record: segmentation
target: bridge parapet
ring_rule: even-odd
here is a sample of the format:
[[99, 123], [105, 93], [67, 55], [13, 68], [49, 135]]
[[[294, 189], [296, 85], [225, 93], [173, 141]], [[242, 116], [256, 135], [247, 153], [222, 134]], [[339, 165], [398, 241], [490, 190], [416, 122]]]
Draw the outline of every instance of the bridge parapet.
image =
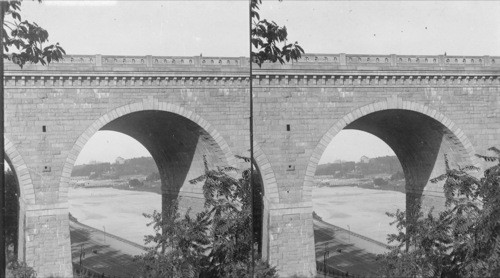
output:
[[[423, 69], [433, 70], [437, 69], [462, 70], [500, 70], [500, 57], [494, 56], [460, 56], [430, 55], [399, 55], [393, 54], [385, 55], [348, 54], [341, 53], [339, 54], [304, 54], [299, 60], [284, 64], [274, 63], [264, 63], [261, 69], [309, 69], [326, 70], [330, 69], [363, 70], [390, 70]], [[245, 71], [250, 61], [247, 57], [214, 57], [192, 56], [150, 56], [90, 55], [70, 55], [65, 56], [64, 60], [45, 66], [27, 64], [24, 70], [66, 70], [71, 66], [71, 70], [120, 71], [177, 71], [181, 70], [194, 71]], [[18, 66], [8, 62], [5, 65], [6, 70], [18, 70]]]
[[446, 67], [459, 66], [474, 66], [478, 67], [489, 66], [500, 66], [498, 63], [500, 57], [488, 56], [456, 56], [434, 55], [398, 55], [394, 54], [386, 55], [349, 54], [340, 53], [342, 54], [304, 54], [296, 63], [323, 64], [327, 63], [341, 65], [339, 66], [358, 65], [365, 65], [392, 66], [407, 67], [408, 65], [417, 66], [442, 66]]
[[[51, 63], [50, 65], [45, 66], [29, 64], [25, 65], [25, 70], [65, 70], [69, 69], [74, 70], [117, 71], [177, 71], [182, 70], [195, 71], [202, 67], [202, 71], [219, 70], [232, 70], [240, 68], [247, 68], [249, 59], [244, 57], [213, 57], [191, 56], [133, 56], [111, 55], [74, 55], [70, 54], [65, 56], [63, 60]], [[5, 65], [6, 70], [18, 70], [19, 68], [11, 62], [6, 62]]]

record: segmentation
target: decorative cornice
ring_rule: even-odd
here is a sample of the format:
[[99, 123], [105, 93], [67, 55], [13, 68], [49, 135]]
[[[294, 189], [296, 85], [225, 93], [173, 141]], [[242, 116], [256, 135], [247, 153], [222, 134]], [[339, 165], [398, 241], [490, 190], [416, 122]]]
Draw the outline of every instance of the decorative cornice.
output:
[[395, 86], [457, 86], [500, 85], [499, 75], [478, 75], [438, 74], [422, 75], [394, 74], [389, 75], [381, 74], [360, 74], [352, 75], [348, 74], [324, 75], [255, 75], [254, 84], [258, 86], [317, 86], [321, 87], [326, 86]]
[[[27, 74], [13, 74], [7, 73], [4, 78], [5, 88], [18, 87], [90, 87], [94, 88], [101, 87], [113, 88], [118, 87], [204, 87], [238, 87], [247, 86], [249, 82], [249, 76], [218, 76], [214, 75], [182, 76], [148, 75], [144, 76], [139, 73], [135, 75], [104, 74], [100, 75], [77, 74], [73, 75], [40, 75], [33, 72]], [[499, 75], [489, 74], [432, 74], [424, 75], [392, 74], [388, 75], [382, 74], [361, 74], [336, 74], [318, 75], [308, 74], [296, 75], [276, 74], [266, 75], [254, 74], [253, 85], [260, 87], [291, 87], [314, 86], [320, 87], [339, 86], [369, 86], [373, 87], [382, 86], [485, 86], [500, 85]]]
[[159, 75], [141, 76], [140, 74], [134, 75], [87, 75], [83, 74], [75, 75], [61, 75], [55, 76], [37, 75], [33, 74], [27, 75], [5, 75], [4, 80], [6, 88], [13, 87], [43, 87], [47, 88], [54, 87], [107, 87], [111, 88], [116, 87], [173, 87], [177, 86], [188, 87], [196, 87], [200, 86], [205, 87], [209, 86], [218, 87], [246, 86], [249, 82], [249, 76], [169, 76]]

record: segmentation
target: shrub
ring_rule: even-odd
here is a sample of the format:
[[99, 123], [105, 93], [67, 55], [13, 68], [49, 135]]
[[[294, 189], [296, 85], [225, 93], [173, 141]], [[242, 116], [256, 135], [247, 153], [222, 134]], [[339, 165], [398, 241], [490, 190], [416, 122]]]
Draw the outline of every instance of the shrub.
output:
[[380, 178], [375, 178], [373, 181], [374, 184], [378, 186], [388, 185], [388, 181], [384, 180], [386, 179]]
[[[430, 181], [434, 183], [445, 180], [444, 189], [446, 200], [444, 211], [435, 216], [432, 211], [425, 215], [417, 207], [415, 211], [390, 213], [386, 214], [395, 218], [394, 222], [400, 233], [388, 235], [389, 242], [399, 243], [388, 253], [379, 257], [383, 264], [382, 273], [390, 277], [497, 277], [500, 272], [500, 150], [493, 147], [488, 150], [495, 152], [496, 156], [476, 155], [488, 162], [495, 162], [497, 164], [485, 170], [483, 178], [477, 178], [469, 174], [470, 170], [479, 170], [473, 166], [456, 169], [451, 169], [445, 156], [446, 173]], [[406, 217], [408, 215], [417, 217]]]

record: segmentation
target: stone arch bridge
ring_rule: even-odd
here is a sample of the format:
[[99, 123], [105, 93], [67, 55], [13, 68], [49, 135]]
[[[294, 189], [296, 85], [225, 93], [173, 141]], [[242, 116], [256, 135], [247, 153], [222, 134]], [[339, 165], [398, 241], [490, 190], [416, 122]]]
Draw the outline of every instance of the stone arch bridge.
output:
[[[279, 268], [281, 275], [312, 276], [316, 273], [312, 219], [312, 192], [314, 172], [325, 147], [338, 132], [344, 129], [358, 129], [378, 136], [394, 150], [402, 164], [407, 182], [407, 206], [420, 201], [424, 207], [443, 204], [440, 186], [428, 183], [429, 178], [443, 172], [443, 154], [447, 153], [453, 166], [471, 164], [483, 167], [473, 156], [500, 142], [500, 57], [481, 56], [471, 57], [403, 55], [354, 55], [344, 54], [322, 55], [307, 54], [298, 61], [286, 65], [268, 64], [254, 71], [255, 160], [263, 176], [264, 186], [263, 256]], [[101, 130], [114, 130], [130, 135], [144, 145], [154, 157], [162, 177], [163, 205], [173, 198], [180, 198], [181, 203], [200, 204], [200, 190], [185, 181], [198, 175], [203, 167], [202, 156], [206, 155], [210, 165], [239, 165], [233, 155], [249, 155], [249, 91], [248, 59], [243, 57], [184, 57], [68, 55], [64, 61], [46, 66], [28, 65], [22, 70], [12, 64], [5, 65], [5, 150], [7, 159], [16, 173], [21, 192], [20, 241], [20, 255], [42, 276], [71, 276], [72, 272], [68, 219], [68, 188], [71, 171], [79, 152], [92, 135]]]

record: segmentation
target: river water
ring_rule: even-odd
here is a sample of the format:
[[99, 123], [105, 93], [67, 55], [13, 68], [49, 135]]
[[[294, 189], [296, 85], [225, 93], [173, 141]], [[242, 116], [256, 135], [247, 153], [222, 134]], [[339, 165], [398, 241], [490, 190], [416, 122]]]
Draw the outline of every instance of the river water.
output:
[[[69, 197], [70, 213], [82, 223], [118, 236], [139, 244], [144, 244], [144, 235], [154, 233], [152, 227], [147, 227], [148, 220], [142, 214], [161, 210], [161, 195], [149, 192], [130, 191], [111, 188], [69, 188]], [[398, 208], [404, 210], [405, 204], [405, 194], [398, 192], [367, 189], [352, 187], [315, 187], [313, 191], [313, 202], [314, 210], [325, 221], [382, 242], [386, 242], [386, 234], [396, 232], [395, 227], [389, 225], [391, 219], [384, 214], [388, 211], [393, 212]]]
[[332, 224], [352, 231], [387, 244], [387, 233], [397, 233], [396, 227], [388, 224], [393, 220], [384, 213], [389, 212], [395, 212], [396, 209], [405, 210], [405, 194], [400, 192], [379, 190], [344, 186], [345, 187], [315, 187], [313, 191], [313, 210], [325, 221]]
[[99, 229], [126, 239], [139, 244], [144, 244], [144, 235], [153, 234], [153, 227], [147, 227], [148, 220], [141, 213], [152, 213], [154, 210], [161, 211], [161, 195], [155, 193], [147, 192], [121, 190], [112, 188], [69, 188], [69, 199], [70, 213], [82, 223], [95, 228]]

